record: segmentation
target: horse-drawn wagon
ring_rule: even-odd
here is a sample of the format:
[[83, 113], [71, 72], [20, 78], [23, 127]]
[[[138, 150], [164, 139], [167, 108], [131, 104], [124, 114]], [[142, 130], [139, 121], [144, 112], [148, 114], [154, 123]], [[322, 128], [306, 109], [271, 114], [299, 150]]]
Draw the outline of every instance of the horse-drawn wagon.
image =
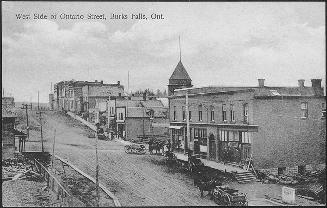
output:
[[213, 190], [212, 196], [213, 194], [213, 199], [217, 204], [227, 206], [248, 206], [247, 198], [245, 194], [241, 193], [238, 192], [238, 190], [230, 188], [226, 186], [216, 186]]
[[144, 145], [140, 144], [132, 144], [130, 145], [125, 145], [125, 147], [124, 148], [126, 153], [131, 154], [131, 153], [138, 154], [144, 154], [146, 153], [146, 149]]

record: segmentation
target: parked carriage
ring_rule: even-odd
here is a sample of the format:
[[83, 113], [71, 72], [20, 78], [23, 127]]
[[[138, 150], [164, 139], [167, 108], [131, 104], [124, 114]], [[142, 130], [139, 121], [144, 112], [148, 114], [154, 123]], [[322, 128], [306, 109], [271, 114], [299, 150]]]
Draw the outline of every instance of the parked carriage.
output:
[[124, 148], [126, 153], [131, 154], [144, 154], [146, 153], [146, 149], [144, 145], [140, 144], [132, 144], [130, 145], [125, 145], [125, 147]]
[[245, 194], [241, 193], [238, 192], [238, 190], [230, 188], [226, 186], [216, 186], [213, 190], [213, 199], [217, 204], [227, 206], [248, 206], [247, 198]]

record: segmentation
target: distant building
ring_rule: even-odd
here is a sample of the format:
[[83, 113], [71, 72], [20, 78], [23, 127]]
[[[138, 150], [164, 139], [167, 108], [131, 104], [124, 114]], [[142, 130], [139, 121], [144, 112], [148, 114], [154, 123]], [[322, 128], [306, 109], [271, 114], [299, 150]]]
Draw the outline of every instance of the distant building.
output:
[[11, 109], [6, 107], [3, 104], [2, 109], [2, 160], [4, 160], [6, 159], [14, 156], [15, 148], [15, 129], [14, 131], [15, 124], [15, 120], [17, 116], [15, 114]]
[[168, 91], [168, 96], [171, 96], [174, 92], [174, 90], [184, 88], [189, 88], [193, 86], [192, 83], [192, 81], [182, 63], [181, 60], [180, 60], [171, 76], [169, 80]]
[[4, 106], [6, 108], [11, 108], [15, 107], [14, 97], [2, 97], [2, 106]]
[[111, 96], [122, 96], [124, 92], [124, 87], [118, 80], [117, 84], [104, 84], [103, 81], [99, 81], [95, 80], [94, 82], [82, 81], [78, 81], [73, 80], [69, 81], [62, 81], [54, 85], [54, 98], [55, 102], [54, 107], [57, 110], [63, 110], [73, 112], [80, 115], [83, 113], [89, 121], [94, 122], [99, 111], [98, 107], [100, 103], [105, 102]]
[[[264, 85], [264, 79], [259, 79], [259, 85], [252, 87], [208, 87], [170, 90], [169, 103], [170, 111], [169, 115], [172, 143], [175, 150], [183, 152], [189, 149], [195, 153], [200, 153], [204, 159], [225, 162], [233, 162], [244, 164], [250, 159], [253, 161], [255, 168], [260, 169], [282, 170], [286, 171], [300, 169], [307, 165], [317, 166], [326, 162], [325, 150], [326, 140], [326, 101], [320, 79], [311, 79], [312, 87], [304, 86], [304, 80], [299, 80], [298, 87], [269, 87]], [[190, 127], [189, 137], [186, 136], [186, 113], [189, 113]], [[186, 91], [189, 98], [188, 102], [189, 112], [186, 112]], [[227, 148], [233, 154], [225, 155]]]
[[49, 108], [50, 110], [54, 110], [54, 109], [55, 103], [54, 105], [55, 102], [54, 95], [55, 94], [51, 93], [49, 95]]
[[127, 140], [136, 139], [134, 138], [146, 136], [169, 137], [168, 126], [169, 126], [168, 119], [168, 108], [163, 105], [161, 101], [154, 98], [149, 99], [144, 95], [142, 100], [132, 96], [130, 97], [118, 97], [108, 102], [110, 119], [116, 121], [112, 123], [116, 125], [114, 128], [116, 133], [118, 137]]

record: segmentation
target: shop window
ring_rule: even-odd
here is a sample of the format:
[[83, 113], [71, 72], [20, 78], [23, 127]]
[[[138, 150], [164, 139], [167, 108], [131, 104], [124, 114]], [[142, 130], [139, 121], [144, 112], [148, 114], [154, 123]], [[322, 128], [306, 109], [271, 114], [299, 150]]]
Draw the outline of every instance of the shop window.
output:
[[176, 106], [174, 106], [173, 116], [173, 120], [176, 121]]
[[308, 116], [308, 106], [307, 102], [302, 102], [301, 105], [301, 118], [307, 118]]
[[222, 119], [223, 121], [227, 121], [227, 117], [226, 106], [224, 103], [222, 106]]
[[182, 106], [182, 117], [185, 122], [186, 119], [185, 106]]
[[286, 167], [278, 167], [278, 175], [282, 175], [285, 174], [286, 170]]
[[244, 144], [251, 144], [252, 142], [251, 133], [249, 132], [240, 132], [241, 142]]
[[326, 119], [326, 103], [322, 103], [322, 117], [320, 118], [325, 119]]
[[305, 173], [305, 166], [304, 165], [300, 165], [299, 167], [298, 165], [298, 173], [302, 175], [306, 174]]
[[228, 141], [228, 131], [220, 130], [219, 131], [220, 141]]
[[231, 104], [230, 107], [230, 113], [231, 121], [234, 122], [235, 121], [235, 117], [234, 104]]
[[244, 119], [243, 119], [245, 123], [248, 123], [249, 122], [248, 111], [248, 104], [247, 103], [243, 105], [243, 115]]

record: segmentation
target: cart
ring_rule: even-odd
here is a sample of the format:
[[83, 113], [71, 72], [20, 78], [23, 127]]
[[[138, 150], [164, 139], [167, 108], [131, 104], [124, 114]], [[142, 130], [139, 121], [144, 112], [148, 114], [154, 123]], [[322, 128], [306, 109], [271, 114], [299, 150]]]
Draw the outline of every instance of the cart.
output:
[[220, 205], [229, 206], [248, 206], [248, 203], [246, 195], [242, 193], [239, 193], [238, 190], [230, 188], [226, 186], [216, 186], [213, 191], [213, 198], [215, 202], [216, 203]]
[[129, 154], [144, 154], [146, 153], [146, 149], [144, 145], [140, 144], [130, 144], [132, 145], [128, 145], [124, 146], [125, 152]]

